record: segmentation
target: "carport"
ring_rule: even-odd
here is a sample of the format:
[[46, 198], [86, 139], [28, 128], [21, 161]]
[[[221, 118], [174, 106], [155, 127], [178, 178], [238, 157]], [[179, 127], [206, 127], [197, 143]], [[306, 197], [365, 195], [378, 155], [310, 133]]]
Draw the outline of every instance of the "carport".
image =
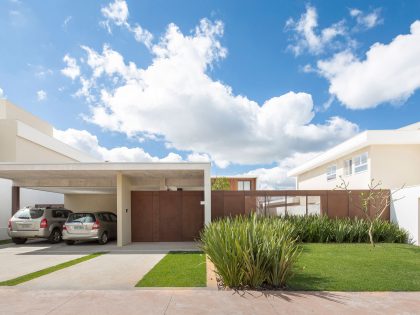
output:
[[0, 178], [13, 180], [12, 197], [14, 212], [19, 208], [19, 191], [20, 187], [59, 193], [64, 193], [65, 207], [74, 211], [113, 211], [117, 213], [118, 221], [118, 246], [122, 246], [135, 241], [190, 241], [197, 237], [200, 229], [211, 221], [211, 192], [210, 163], [193, 163], [189, 162], [171, 163], [118, 163], [101, 162], [97, 163], [30, 164], [8, 163], [0, 163]]

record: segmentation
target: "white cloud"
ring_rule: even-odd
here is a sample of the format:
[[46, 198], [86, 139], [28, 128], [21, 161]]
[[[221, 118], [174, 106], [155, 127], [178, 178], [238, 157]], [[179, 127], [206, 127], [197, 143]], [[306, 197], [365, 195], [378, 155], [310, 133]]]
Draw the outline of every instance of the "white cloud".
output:
[[276, 167], [270, 168], [259, 168], [239, 175], [246, 176], [258, 176], [257, 183], [258, 189], [266, 190], [281, 189], [295, 189], [295, 179], [287, 176], [287, 172], [293, 168], [311, 159], [320, 153], [318, 152], [311, 152], [307, 153], [296, 153], [289, 157], [279, 162]]
[[63, 61], [66, 63], [66, 67], [62, 69], [61, 68], [61, 73], [66, 76], [72, 79], [73, 80], [77, 78], [80, 74], [80, 68], [77, 63], [76, 59], [71, 57], [67, 54], [63, 57]]
[[[209, 77], [207, 73], [218, 61], [226, 57], [227, 51], [221, 44], [219, 40], [223, 33], [223, 24], [203, 19], [192, 34], [184, 36], [176, 25], [170, 24], [166, 32], [158, 43], [152, 47], [153, 59], [152, 64], [144, 69], [140, 69], [132, 62], [127, 64], [121, 54], [106, 46], [101, 54], [88, 47], [84, 47], [87, 54], [87, 63], [92, 72], [88, 79], [89, 87], [86, 93], [88, 98], [95, 97], [96, 101], [91, 104], [91, 113], [87, 119], [105, 129], [120, 132], [132, 137], [155, 136], [177, 150], [205, 153], [220, 167], [225, 167], [231, 163], [249, 164], [258, 163], [270, 163], [289, 156], [295, 152], [318, 151], [335, 144], [355, 134], [358, 130], [357, 125], [339, 117], [332, 117], [322, 124], [314, 124], [312, 121], [315, 115], [312, 97], [306, 93], [291, 92], [269, 99], [261, 105], [245, 96], [233, 94], [231, 87]], [[110, 87], [96, 87], [95, 83], [99, 79], [110, 79]]]
[[202, 154], [194, 152], [187, 156], [187, 160], [191, 162], [210, 162], [211, 160], [210, 156], [204, 153]]
[[0, 99], [5, 99], [6, 98], [6, 94], [5, 96], [3, 89], [0, 88]]
[[120, 27], [124, 27], [133, 34], [136, 41], [143, 43], [146, 47], [150, 48], [152, 44], [153, 36], [149, 31], [136, 24], [133, 26], [128, 22], [129, 12], [127, 4], [124, 0], [116, 0], [101, 9], [102, 14], [105, 18], [105, 21], [101, 21], [101, 25], [105, 26], [109, 33], [112, 33], [111, 24], [112, 23]]
[[37, 96], [37, 100], [39, 101], [43, 101], [47, 99], [47, 92], [43, 91], [45, 90], [40, 90], [36, 92]]
[[177, 162], [182, 161], [182, 157], [175, 153], [169, 153], [166, 157], [162, 158], [150, 155], [141, 148], [137, 147], [133, 148], [123, 147], [117, 147], [109, 149], [100, 145], [97, 137], [85, 130], [78, 130], [70, 128], [65, 131], [54, 129], [54, 137], [65, 143], [86, 153], [102, 161], [119, 162]]
[[351, 109], [360, 109], [373, 108], [384, 102], [401, 103], [408, 99], [420, 86], [420, 20], [411, 23], [411, 33], [397, 36], [388, 44], [376, 43], [367, 51], [365, 60], [361, 60], [349, 51], [340, 52], [328, 60], [320, 60], [317, 65], [320, 74], [329, 80], [330, 85], [329, 92], [334, 95], [347, 107]]
[[315, 7], [308, 5], [305, 13], [301, 15], [300, 19], [296, 21], [291, 18], [286, 22], [286, 29], [295, 32], [294, 37], [294, 43], [288, 46], [293, 51], [295, 55], [299, 55], [306, 51], [313, 54], [319, 54], [323, 53], [326, 47], [330, 45], [337, 45], [334, 41], [337, 37], [346, 35], [346, 30], [344, 21], [341, 21], [321, 30], [318, 29], [318, 15]]
[[72, 19], [72, 16], [67, 16], [63, 22], [63, 28], [66, 28], [68, 24], [69, 24]]
[[378, 25], [379, 24], [383, 23], [383, 20], [380, 15], [380, 9], [376, 9], [371, 12], [366, 14], [362, 11], [358, 9], [354, 8], [350, 10], [350, 15], [354, 18], [356, 19], [357, 24], [356, 28], [358, 28], [364, 30], [372, 28]]

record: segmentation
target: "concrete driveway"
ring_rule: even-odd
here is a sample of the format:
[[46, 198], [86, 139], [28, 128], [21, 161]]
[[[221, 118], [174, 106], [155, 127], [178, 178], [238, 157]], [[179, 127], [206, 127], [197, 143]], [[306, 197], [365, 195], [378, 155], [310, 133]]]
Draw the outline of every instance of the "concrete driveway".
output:
[[107, 254], [23, 283], [17, 286], [26, 289], [58, 289], [62, 290], [73, 289], [77, 290], [98, 289], [114, 290], [119, 289], [134, 289], [134, 285], [157, 263], [171, 250], [196, 250], [198, 246], [194, 243], [134, 243], [124, 247], [117, 247], [115, 242], [102, 246], [95, 243], [83, 243], [73, 246], [69, 246], [63, 243], [52, 245], [44, 241], [30, 243], [23, 245], [9, 245], [0, 247], [0, 258], [2, 262], [2, 267], [0, 271], [0, 280], [7, 280], [95, 252], [105, 251]]

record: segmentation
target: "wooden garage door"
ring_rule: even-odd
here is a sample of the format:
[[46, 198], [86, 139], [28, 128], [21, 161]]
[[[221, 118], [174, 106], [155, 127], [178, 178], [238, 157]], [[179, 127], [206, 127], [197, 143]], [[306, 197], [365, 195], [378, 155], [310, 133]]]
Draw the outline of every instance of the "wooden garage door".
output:
[[191, 241], [199, 237], [199, 234], [204, 225], [204, 207], [200, 203], [204, 198], [204, 193], [200, 191], [159, 191], [155, 192], [137, 191], [131, 191], [132, 229], [132, 242], [171, 241]]

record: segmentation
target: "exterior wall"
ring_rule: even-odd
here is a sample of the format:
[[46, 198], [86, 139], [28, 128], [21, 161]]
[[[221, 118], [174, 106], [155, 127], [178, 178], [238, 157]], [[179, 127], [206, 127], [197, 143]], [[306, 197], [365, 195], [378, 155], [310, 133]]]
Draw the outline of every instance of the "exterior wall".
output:
[[22, 138], [18, 137], [16, 139], [16, 162], [27, 163], [46, 163], [52, 161], [56, 163], [65, 162], [77, 162], [76, 160], [44, 147], [32, 142]]
[[396, 223], [402, 228], [406, 229], [409, 233], [412, 240], [416, 245], [420, 245], [420, 186], [415, 186], [413, 187], [405, 188], [395, 194], [395, 199], [391, 204], [391, 221]]
[[420, 144], [418, 145], [379, 145], [371, 147], [370, 156], [372, 161], [371, 178], [382, 181], [382, 188], [388, 188], [390, 189], [399, 188], [403, 186], [408, 187], [418, 185], [420, 185]]
[[6, 100], [0, 100], [0, 120], [2, 119], [19, 120], [41, 132], [52, 137], [53, 135], [53, 128], [50, 124], [45, 121], [26, 111], [20, 108]]
[[64, 198], [63, 194], [36, 190], [32, 189], [20, 188], [20, 207], [22, 208], [26, 206], [31, 206], [37, 204], [64, 204]]
[[117, 213], [117, 199], [116, 195], [96, 194], [64, 194], [64, 207], [75, 212], [86, 212], [107, 211]]
[[[229, 190], [233, 191], [237, 191], [238, 189], [238, 181], [250, 181], [251, 183], [251, 189], [249, 190], [255, 191], [257, 188], [257, 178], [253, 177], [249, 178], [243, 177], [245, 178], [234, 177], [224, 176], [220, 176], [228, 179], [230, 186]], [[211, 180], [213, 184], [213, 181], [217, 178], [212, 178]]]
[[11, 120], [0, 120], [0, 162], [16, 161], [16, 122]]
[[131, 243], [131, 184], [128, 177], [121, 174], [121, 173], [117, 175], [117, 214], [118, 218], [117, 227], [117, 242], [118, 246], [122, 246]]
[[0, 179], [0, 194], [1, 198], [0, 207], [0, 240], [6, 239], [8, 238], [7, 231], [7, 227], [8, 221], [11, 215], [12, 204], [11, 199], [11, 193], [12, 181], [4, 179]]
[[[331, 190], [341, 183], [340, 176], [342, 176], [345, 181], [349, 183], [349, 189], [367, 189], [371, 176], [371, 160], [372, 162], [371, 153], [371, 147], [366, 147], [351, 154], [347, 155], [332, 162], [328, 163], [302, 174], [297, 177], [296, 185], [298, 190]], [[365, 152], [368, 152], [368, 170], [366, 171], [348, 176], [344, 176], [344, 161], [352, 158]], [[337, 177], [333, 180], [327, 180], [326, 175], [327, 166], [328, 167], [335, 164], [337, 168]]]

